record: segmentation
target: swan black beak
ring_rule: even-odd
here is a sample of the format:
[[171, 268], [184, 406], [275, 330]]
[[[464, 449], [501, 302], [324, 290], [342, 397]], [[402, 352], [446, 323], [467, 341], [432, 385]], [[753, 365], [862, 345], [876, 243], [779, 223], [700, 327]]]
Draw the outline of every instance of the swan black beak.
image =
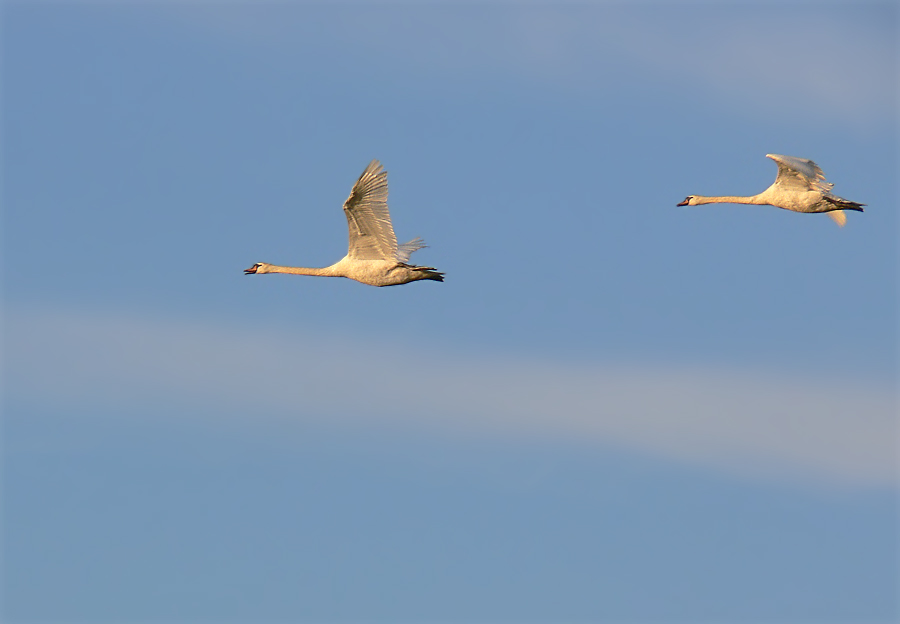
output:
[[253, 274], [257, 273], [258, 265], [254, 265], [249, 268], [244, 270], [245, 275]]
[[689, 201], [690, 200], [686, 199], [685, 200], [675, 205], [678, 206], [685, 206], [689, 205]]

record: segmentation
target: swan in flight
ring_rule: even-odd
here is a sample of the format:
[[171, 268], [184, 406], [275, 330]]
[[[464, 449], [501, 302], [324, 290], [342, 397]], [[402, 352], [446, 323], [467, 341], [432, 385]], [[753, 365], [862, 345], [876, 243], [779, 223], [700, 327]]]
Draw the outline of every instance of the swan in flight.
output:
[[398, 246], [391, 222], [387, 202], [388, 190], [387, 173], [377, 160], [373, 160], [359, 177], [343, 207], [349, 230], [349, 247], [347, 255], [335, 264], [322, 268], [286, 267], [259, 262], [244, 270], [244, 274], [284, 273], [299, 275], [346, 277], [368, 285], [379, 286], [399, 285], [418, 280], [432, 280], [442, 282], [444, 274], [432, 268], [407, 264], [412, 253], [426, 246], [420, 237]]
[[842, 210], [853, 210], [863, 212], [862, 204], [841, 198], [830, 193], [833, 183], [825, 182], [825, 175], [817, 164], [808, 159], [772, 154], [766, 154], [778, 165], [778, 172], [775, 182], [766, 190], [756, 195], [748, 197], [734, 196], [721, 196], [709, 197], [697, 195], [690, 195], [677, 206], [691, 206], [712, 203], [727, 203], [769, 205], [797, 212], [812, 213], [826, 212], [840, 227], [846, 223], [846, 217]]

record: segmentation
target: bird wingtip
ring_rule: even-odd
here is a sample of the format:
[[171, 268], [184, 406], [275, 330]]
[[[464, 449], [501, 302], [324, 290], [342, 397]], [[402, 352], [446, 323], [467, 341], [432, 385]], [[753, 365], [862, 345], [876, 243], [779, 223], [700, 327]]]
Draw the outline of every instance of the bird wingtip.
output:
[[844, 227], [847, 220], [846, 216], [843, 211], [839, 210], [835, 210], [827, 213], [830, 218], [840, 227]]

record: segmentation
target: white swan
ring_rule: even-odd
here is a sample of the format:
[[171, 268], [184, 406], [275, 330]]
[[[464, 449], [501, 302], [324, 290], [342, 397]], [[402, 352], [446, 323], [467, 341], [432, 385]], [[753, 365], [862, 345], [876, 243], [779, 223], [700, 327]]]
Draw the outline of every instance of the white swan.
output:
[[775, 182], [763, 192], [750, 197], [730, 196], [709, 197], [696, 195], [690, 195], [677, 206], [691, 206], [712, 203], [728, 203], [770, 205], [792, 211], [808, 213], [819, 213], [826, 212], [840, 227], [846, 223], [846, 217], [842, 210], [863, 211], [862, 204], [838, 197], [829, 192], [834, 184], [826, 182], [824, 174], [820, 167], [810, 160], [801, 158], [771, 154], [765, 156], [775, 161], [778, 167], [778, 172]]
[[349, 230], [349, 247], [347, 255], [335, 264], [322, 268], [289, 267], [262, 263], [257, 263], [245, 270], [244, 274], [283, 273], [302, 275], [344, 277], [375, 286], [385, 286], [398, 285], [419, 280], [443, 281], [443, 274], [433, 268], [408, 264], [409, 257], [413, 252], [426, 246], [420, 237], [398, 246], [391, 222], [387, 202], [388, 191], [387, 173], [377, 160], [373, 160], [359, 177], [343, 207]]

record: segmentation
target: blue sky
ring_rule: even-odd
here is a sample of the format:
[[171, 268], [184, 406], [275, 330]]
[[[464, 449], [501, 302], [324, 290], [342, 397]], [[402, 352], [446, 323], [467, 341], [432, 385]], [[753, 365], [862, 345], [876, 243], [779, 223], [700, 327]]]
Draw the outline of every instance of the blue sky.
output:
[[[897, 7], [892, 3], [429, 3], [6, 3], [2, 5], [3, 615], [4, 621], [312, 621], [345, 620], [580, 621], [894, 621], [898, 616], [898, 126]], [[389, 170], [391, 215], [400, 241], [422, 236], [430, 246], [412, 259], [447, 272], [446, 282], [377, 289], [346, 280], [242, 275], [253, 262], [325, 267], [346, 253], [346, 223], [339, 207], [372, 157]], [[813, 158], [841, 196], [868, 204], [840, 229], [829, 218], [755, 206], [675, 207], [687, 194], [755, 194], [775, 179], [766, 152]]]

